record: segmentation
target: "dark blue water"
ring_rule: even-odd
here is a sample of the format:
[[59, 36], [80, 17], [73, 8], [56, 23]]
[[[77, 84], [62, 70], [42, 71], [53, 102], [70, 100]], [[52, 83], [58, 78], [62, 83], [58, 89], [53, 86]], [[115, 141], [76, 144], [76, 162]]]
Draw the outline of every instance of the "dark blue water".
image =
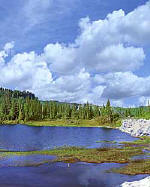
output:
[[[141, 179], [147, 176], [145, 175], [140, 175], [134, 176], [122, 175], [114, 173], [108, 173], [107, 171], [114, 167], [119, 167], [124, 165], [112, 163], [97, 164], [77, 163], [69, 165], [65, 163], [52, 163], [53, 157], [46, 155], [26, 155], [24, 156], [15, 156], [0, 158], [0, 187], [68, 187], [115, 187], [119, 185], [125, 181], [132, 181]], [[21, 125], [17, 125], [13, 126], [4, 125], [0, 127], [0, 148], [10, 150], [22, 151], [37, 150], [53, 148], [57, 146], [67, 145], [74, 146], [100, 147], [111, 146], [115, 146], [109, 142], [110, 143], [95, 143], [98, 141], [114, 141], [118, 142], [125, 141], [132, 141], [136, 139], [127, 134], [122, 132], [118, 130], [101, 128], [86, 128], [64, 127], [33, 127]]]
[[32, 154], [34, 155], [30, 155], [16, 156], [12, 156], [4, 157], [0, 159], [0, 167], [4, 167], [17, 166], [17, 167], [20, 166], [36, 166], [42, 164], [46, 162], [50, 162], [49, 163], [54, 159], [57, 157], [55, 156], [48, 155]]
[[69, 168], [68, 165], [64, 163], [53, 163], [49, 164], [44, 164], [38, 167], [18, 167], [0, 168], [0, 186], [5, 187], [61, 187], [116, 187], [121, 184], [125, 181], [130, 181], [139, 180], [147, 176], [146, 175], [130, 176], [111, 173], [107, 173], [106, 170], [110, 169], [113, 167], [120, 167], [120, 164], [112, 164], [108, 163], [100, 164], [89, 164], [81, 163], [71, 164]]
[[77, 146], [96, 147], [100, 147], [113, 146], [109, 143], [104, 142], [102, 143], [95, 143], [98, 141], [114, 141], [118, 142], [125, 141], [132, 141], [136, 139], [127, 134], [120, 131], [119, 130], [103, 128], [86, 128], [64, 127], [34, 127], [22, 125], [16, 125], [12, 126], [8, 125], [3, 125], [1, 126], [0, 127], [0, 148], [3, 149], [14, 151], [25, 151], [38, 150], [49, 149], [53, 148], [57, 146], [69, 145], [70, 146]]

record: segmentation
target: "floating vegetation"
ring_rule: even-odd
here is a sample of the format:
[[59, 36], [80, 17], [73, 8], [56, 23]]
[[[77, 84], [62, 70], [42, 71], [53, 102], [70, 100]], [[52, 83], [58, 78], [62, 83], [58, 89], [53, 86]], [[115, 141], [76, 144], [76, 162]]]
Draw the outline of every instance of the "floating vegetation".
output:
[[137, 159], [135, 160], [134, 160], [130, 162], [125, 166], [120, 168], [112, 169], [112, 172], [116, 172], [122, 174], [132, 175], [143, 174], [150, 174], [150, 159]]
[[110, 141], [104, 140], [102, 141], [96, 141], [96, 143], [106, 143], [115, 144], [119, 142], [114, 141]]
[[[119, 163], [124, 164], [128, 164], [124, 166], [123, 167], [111, 170], [111, 171], [123, 174], [135, 175], [138, 174], [150, 174], [150, 159], [148, 158], [137, 159], [136, 156], [140, 156], [149, 155], [148, 148], [149, 150], [150, 144], [150, 137], [143, 137], [139, 140], [138, 140], [131, 142], [122, 142], [122, 143], [121, 147], [115, 147], [117, 148], [109, 147], [92, 148], [78, 147], [70, 147], [66, 146], [60, 147], [56, 147], [55, 149], [49, 150], [34, 151], [26, 152], [12, 152], [4, 150], [1, 150], [0, 158], [2, 159], [3, 158], [15, 156], [28, 156], [45, 155], [49, 155], [56, 156], [53, 160], [53, 162], [57, 162], [74, 163], [78, 162], [95, 163]], [[31, 163], [31, 162], [26, 165], [30, 166], [35, 165], [37, 166], [42, 164], [43, 163], [48, 163], [49, 161], [50, 160], [45, 160], [47, 161], [36, 163]], [[98, 142], [113, 143], [117, 143], [114, 141], [100, 141]]]

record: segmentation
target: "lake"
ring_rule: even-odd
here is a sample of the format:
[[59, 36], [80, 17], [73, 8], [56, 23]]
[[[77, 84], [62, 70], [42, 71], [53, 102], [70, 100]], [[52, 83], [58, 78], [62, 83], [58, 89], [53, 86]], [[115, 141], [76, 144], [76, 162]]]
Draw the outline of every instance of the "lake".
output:
[[[28, 155], [24, 156], [14, 156], [5, 158], [0, 160], [0, 186], [7, 187], [75, 187], [115, 187], [119, 185], [125, 181], [131, 181], [138, 180], [145, 177], [147, 175], [142, 175], [132, 176], [124, 175], [113, 173], [109, 173], [106, 171], [114, 167], [119, 167], [124, 165], [113, 163], [95, 164], [85, 163], [81, 162], [68, 165], [69, 164], [58, 162], [60, 163], [51, 163], [51, 162], [43, 164], [37, 167], [36, 166], [26, 167], [22, 166], [25, 164], [31, 163], [35, 164], [47, 160], [51, 161], [53, 158], [52, 156], [42, 155]], [[69, 145], [70, 146], [100, 147], [113, 146], [118, 146], [120, 141], [132, 141], [136, 139], [127, 134], [115, 129], [97, 128], [87, 128], [65, 127], [34, 127], [22, 125], [2, 125], [0, 128], [0, 148], [9, 150], [14, 151], [25, 151], [38, 150], [51, 149], [57, 146]], [[96, 143], [98, 141], [115, 141], [118, 143], [116, 144], [104, 142]]]
[[97, 141], [114, 141], [118, 142], [127, 141], [132, 141], [136, 139], [127, 134], [115, 129], [99, 128], [93, 128], [68, 127], [34, 127], [23, 125], [4, 125], [0, 126], [0, 147], [1, 149], [5, 149], [11, 151], [23, 151], [42, 150], [51, 149], [57, 146], [58, 147], [65, 145], [74, 146], [84, 146], [92, 148], [95, 147], [99, 147], [114, 146], [109, 143], [105, 142], [97, 143]]

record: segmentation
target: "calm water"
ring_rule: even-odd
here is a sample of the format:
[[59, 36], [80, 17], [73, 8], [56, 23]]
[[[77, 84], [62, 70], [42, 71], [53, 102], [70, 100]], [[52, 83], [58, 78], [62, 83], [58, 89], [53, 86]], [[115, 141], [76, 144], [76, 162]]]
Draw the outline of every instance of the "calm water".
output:
[[[44, 155], [28, 155], [24, 156], [14, 156], [6, 158], [0, 159], [0, 187], [68, 187], [115, 187], [119, 185], [125, 181], [132, 181], [141, 179], [147, 176], [142, 175], [132, 176], [109, 173], [106, 171], [114, 167], [119, 167], [124, 165], [112, 163], [96, 164], [79, 163], [71, 164], [68, 168], [68, 164], [64, 163], [52, 163], [52, 159], [55, 157]], [[33, 127], [17, 125], [13, 126], [7, 126], [2, 125], [4, 126], [0, 126], [0, 148], [11, 150], [23, 151], [32, 150], [38, 150], [52, 148], [56, 146], [68, 145], [93, 147], [106, 146], [113, 146], [109, 143], [96, 143], [96, 141], [118, 141], [116, 142], [125, 141], [131, 141], [136, 139], [129, 135], [116, 130], [101, 128], [82, 128], [60, 127]], [[38, 166], [32, 166], [42, 162], [43, 164], [37, 167]], [[24, 167], [29, 165], [31, 167]]]
[[101, 164], [89, 164], [81, 163], [71, 164], [69, 168], [68, 168], [67, 164], [63, 163], [52, 163], [50, 164], [44, 164], [38, 167], [10, 167], [0, 168], [0, 186], [5, 187], [116, 187], [121, 184], [125, 181], [130, 181], [139, 180], [147, 176], [142, 175], [134, 176], [123, 175], [111, 173], [107, 173], [106, 170], [110, 169], [113, 167], [118, 167], [121, 165], [119, 164], [107, 164], [109, 163]]
[[102, 146], [113, 146], [109, 143], [95, 143], [98, 141], [115, 141], [119, 142], [124, 141], [132, 141], [136, 139], [127, 134], [122, 132], [118, 130], [102, 128], [86, 128], [64, 127], [33, 127], [22, 125], [16, 125], [12, 126], [6, 125], [2, 125], [4, 126], [0, 126], [0, 148], [15, 151], [22, 151], [41, 150], [46, 149], [53, 148], [57, 146], [61, 146], [65, 145], [76, 146], [97, 147]]

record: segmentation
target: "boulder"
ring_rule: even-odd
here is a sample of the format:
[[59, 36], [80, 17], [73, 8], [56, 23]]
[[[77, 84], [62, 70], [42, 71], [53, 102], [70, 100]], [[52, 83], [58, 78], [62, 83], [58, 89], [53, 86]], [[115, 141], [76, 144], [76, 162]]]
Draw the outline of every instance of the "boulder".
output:
[[150, 176], [148, 177], [147, 177], [141, 180], [132, 182], [127, 182], [123, 183], [120, 187], [150, 187]]
[[127, 119], [122, 121], [122, 125], [119, 129], [124, 132], [131, 134], [131, 135], [136, 137], [139, 136], [150, 136], [150, 120], [140, 119]]

